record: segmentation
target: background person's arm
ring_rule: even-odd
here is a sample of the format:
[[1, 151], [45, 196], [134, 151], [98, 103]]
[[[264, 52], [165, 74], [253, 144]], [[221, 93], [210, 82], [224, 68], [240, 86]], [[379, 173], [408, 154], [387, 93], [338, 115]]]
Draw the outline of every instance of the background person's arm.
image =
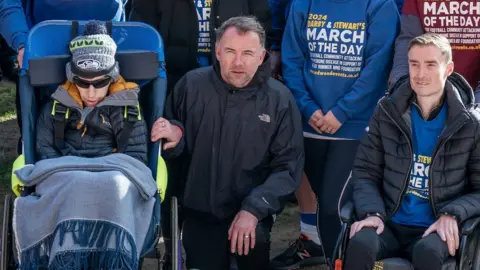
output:
[[6, 41], [9, 46], [13, 49], [18, 52], [23, 47], [26, 40], [28, 31], [29, 31], [24, 11], [20, 0], [0, 0], [0, 33]]

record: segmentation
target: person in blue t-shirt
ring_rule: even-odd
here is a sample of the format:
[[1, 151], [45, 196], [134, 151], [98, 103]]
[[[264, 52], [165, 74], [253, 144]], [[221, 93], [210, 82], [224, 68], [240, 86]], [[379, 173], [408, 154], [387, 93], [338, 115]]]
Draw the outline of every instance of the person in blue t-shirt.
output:
[[[326, 257], [331, 259], [341, 227], [338, 217], [337, 204], [342, 193], [343, 188], [349, 177], [359, 140], [363, 135], [377, 103], [386, 91], [393, 54], [393, 45], [399, 29], [399, 14], [395, 3], [391, 0], [356, 1], [352, 0], [333, 1], [325, 0], [295, 0], [292, 4], [283, 38], [282, 53], [283, 77], [287, 86], [291, 90], [302, 113], [306, 161], [304, 170], [316, 196], [318, 205], [317, 226]], [[307, 259], [311, 254], [304, 253], [298, 250]]]
[[409, 76], [399, 80], [379, 103], [370, 124], [367, 136], [363, 138], [356, 157], [352, 174], [354, 208], [359, 220], [351, 226], [344, 270], [373, 269], [376, 260], [401, 256], [411, 260], [415, 269], [422, 270], [439, 269], [447, 258], [456, 254], [459, 247], [459, 226], [468, 219], [480, 215], [480, 111], [476, 108], [473, 90], [462, 76], [453, 72], [452, 47], [444, 36], [436, 34], [425, 34], [411, 40], [408, 50]]

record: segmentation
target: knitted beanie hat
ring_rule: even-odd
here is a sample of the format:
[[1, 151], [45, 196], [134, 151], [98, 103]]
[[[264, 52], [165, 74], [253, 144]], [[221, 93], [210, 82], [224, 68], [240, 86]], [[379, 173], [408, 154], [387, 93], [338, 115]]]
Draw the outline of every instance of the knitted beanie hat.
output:
[[115, 60], [115, 56], [117, 47], [113, 39], [109, 36], [105, 25], [97, 21], [90, 21], [85, 25], [85, 29], [83, 35], [77, 37], [72, 40], [69, 45], [72, 56], [71, 62], [67, 63], [66, 69], [67, 79], [72, 82], [74, 76], [78, 76], [84, 78], [92, 78], [104, 75], [110, 76], [115, 81], [117, 81], [119, 76], [119, 69], [118, 64]]

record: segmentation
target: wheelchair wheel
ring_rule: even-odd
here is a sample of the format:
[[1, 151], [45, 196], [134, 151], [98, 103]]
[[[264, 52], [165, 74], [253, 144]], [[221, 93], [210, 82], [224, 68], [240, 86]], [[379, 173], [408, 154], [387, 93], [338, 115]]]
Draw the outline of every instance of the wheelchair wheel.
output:
[[13, 235], [12, 220], [13, 206], [12, 204], [13, 200], [12, 195], [8, 194], [5, 197], [4, 201], [3, 222], [1, 240], [1, 255], [2, 253], [0, 264], [0, 269], [5, 270], [16, 269], [14, 252], [13, 247]]

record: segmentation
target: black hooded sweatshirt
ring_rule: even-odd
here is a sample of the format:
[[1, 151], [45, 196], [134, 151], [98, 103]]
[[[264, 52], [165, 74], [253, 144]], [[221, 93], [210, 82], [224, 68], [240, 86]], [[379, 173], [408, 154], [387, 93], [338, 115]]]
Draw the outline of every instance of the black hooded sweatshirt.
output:
[[187, 73], [177, 84], [166, 102], [166, 118], [181, 122], [184, 135], [178, 146], [164, 154], [177, 157], [182, 152], [187, 155], [188, 169], [185, 185], [183, 205], [186, 211], [198, 213], [205, 217], [209, 216], [219, 220], [231, 218], [240, 210], [245, 210], [253, 214], [260, 220], [281, 210], [285, 198], [296, 190], [300, 183], [304, 159], [302, 127], [300, 114], [293, 97], [288, 89], [278, 81], [270, 77], [270, 61], [266, 60], [259, 68], [249, 85], [240, 89], [228, 85], [221, 77], [218, 62], [213, 66], [197, 69]]

